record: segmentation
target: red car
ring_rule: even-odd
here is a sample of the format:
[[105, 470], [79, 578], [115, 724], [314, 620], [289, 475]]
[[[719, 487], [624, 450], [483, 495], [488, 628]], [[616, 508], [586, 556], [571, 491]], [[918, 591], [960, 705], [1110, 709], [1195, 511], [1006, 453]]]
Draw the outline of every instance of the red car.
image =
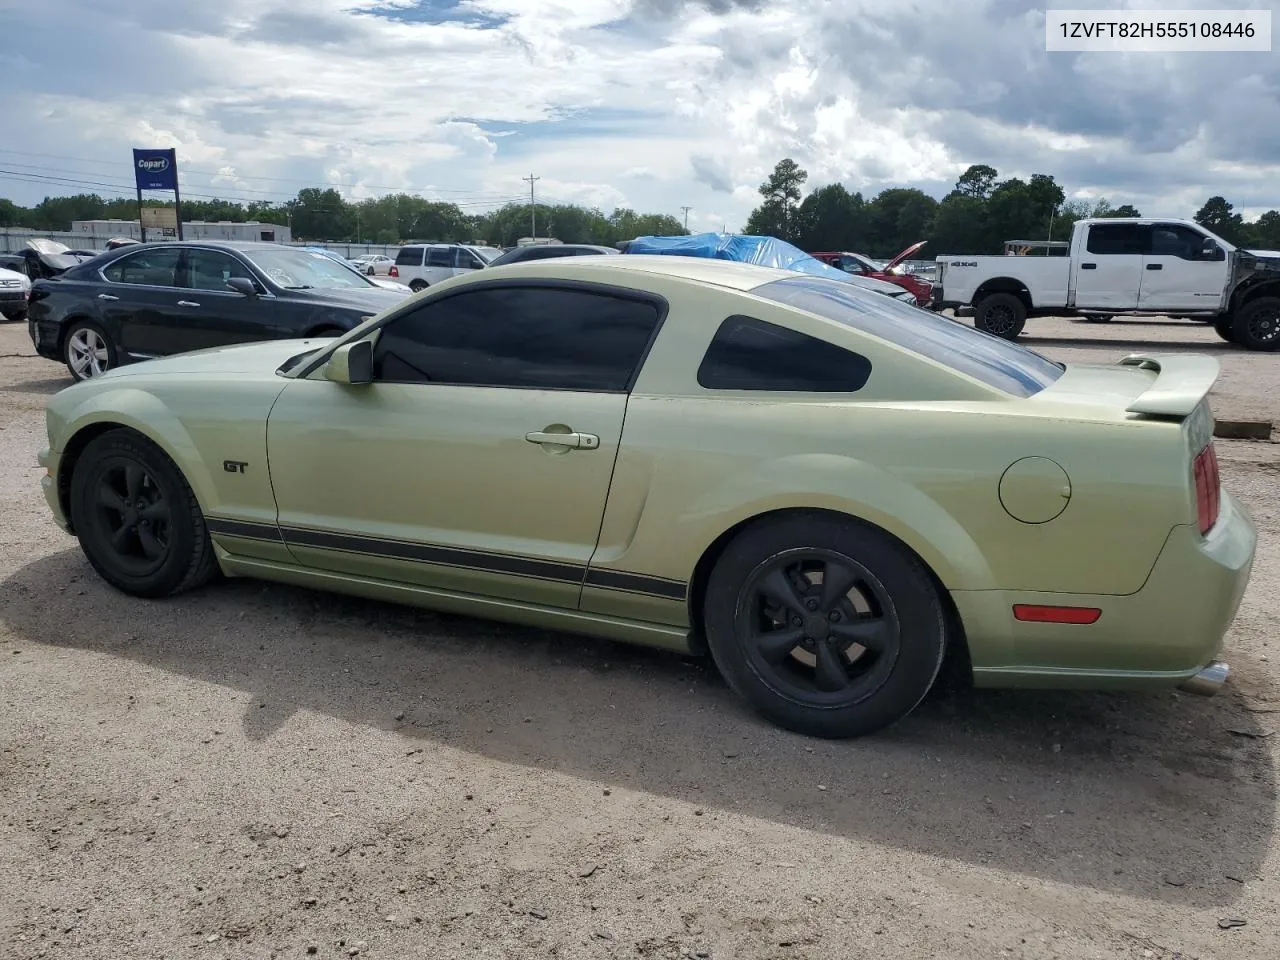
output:
[[904, 250], [882, 267], [864, 255], [847, 252], [815, 252], [811, 254], [814, 258], [849, 273], [889, 282], [902, 287], [913, 294], [919, 306], [928, 306], [931, 296], [932, 284], [928, 281], [909, 273], [895, 269], [925, 245], [928, 241], [919, 241]]

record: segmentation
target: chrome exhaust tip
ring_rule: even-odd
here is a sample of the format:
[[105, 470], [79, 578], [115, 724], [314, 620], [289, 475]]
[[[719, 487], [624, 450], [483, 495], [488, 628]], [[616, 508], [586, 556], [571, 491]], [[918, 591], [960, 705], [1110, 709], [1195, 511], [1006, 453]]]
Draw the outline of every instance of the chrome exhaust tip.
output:
[[1196, 674], [1183, 681], [1179, 686], [1181, 690], [1201, 696], [1212, 696], [1219, 692], [1225, 683], [1231, 670], [1226, 662], [1214, 661], [1207, 665]]

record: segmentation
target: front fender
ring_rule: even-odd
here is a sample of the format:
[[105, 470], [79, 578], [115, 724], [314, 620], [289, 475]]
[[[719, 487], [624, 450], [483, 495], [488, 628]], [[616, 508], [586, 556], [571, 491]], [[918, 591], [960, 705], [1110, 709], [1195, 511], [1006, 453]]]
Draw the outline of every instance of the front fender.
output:
[[57, 413], [51, 404], [46, 415], [51, 450], [59, 461], [73, 437], [96, 424], [112, 424], [130, 428], [154, 442], [179, 466], [191, 487], [202, 510], [206, 510], [216, 499], [213, 477], [190, 433], [181, 421], [160, 398], [143, 389], [122, 385], [116, 389], [96, 391], [64, 414]]
[[850, 456], [808, 453], [772, 459], [736, 472], [732, 478], [691, 501], [680, 518], [679, 529], [698, 530], [706, 545], [743, 522], [773, 511], [788, 509], [824, 509], [862, 519], [883, 529], [905, 543], [930, 567], [947, 590], [982, 590], [996, 587], [988, 559], [969, 534], [941, 505], [901, 477]]

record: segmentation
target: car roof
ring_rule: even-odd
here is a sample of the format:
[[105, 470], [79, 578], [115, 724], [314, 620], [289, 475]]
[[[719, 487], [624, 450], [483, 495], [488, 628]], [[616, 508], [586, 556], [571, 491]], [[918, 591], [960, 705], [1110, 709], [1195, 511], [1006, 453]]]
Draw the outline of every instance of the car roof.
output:
[[591, 274], [612, 274], [632, 272], [637, 274], [671, 276], [747, 292], [771, 281], [799, 276], [795, 271], [719, 259], [666, 255], [599, 255], [592, 256], [563, 257], [516, 262], [480, 271], [475, 280], [499, 276], [539, 276], [554, 279], [591, 279]]

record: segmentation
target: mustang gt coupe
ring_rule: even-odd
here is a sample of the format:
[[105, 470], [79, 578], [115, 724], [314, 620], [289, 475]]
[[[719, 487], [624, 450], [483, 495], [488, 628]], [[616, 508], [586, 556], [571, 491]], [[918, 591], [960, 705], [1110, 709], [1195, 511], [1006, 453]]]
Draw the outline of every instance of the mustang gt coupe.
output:
[[1219, 654], [1251, 571], [1256, 532], [1244, 509], [1220, 487], [1207, 395], [1219, 372], [1211, 357], [1138, 355], [1109, 366], [1062, 366], [1019, 346], [837, 280], [746, 264], [682, 257], [629, 255], [553, 259], [493, 268], [438, 283], [337, 337], [224, 346], [115, 369], [64, 389], [48, 402], [43, 488], [51, 510], [105, 581], [134, 596], [164, 597], [222, 575], [258, 578], [709, 655], [735, 691], [773, 722], [810, 735], [842, 738], [872, 732], [908, 714], [928, 692], [949, 654], [982, 686], [1219, 689], [1228, 671]]

